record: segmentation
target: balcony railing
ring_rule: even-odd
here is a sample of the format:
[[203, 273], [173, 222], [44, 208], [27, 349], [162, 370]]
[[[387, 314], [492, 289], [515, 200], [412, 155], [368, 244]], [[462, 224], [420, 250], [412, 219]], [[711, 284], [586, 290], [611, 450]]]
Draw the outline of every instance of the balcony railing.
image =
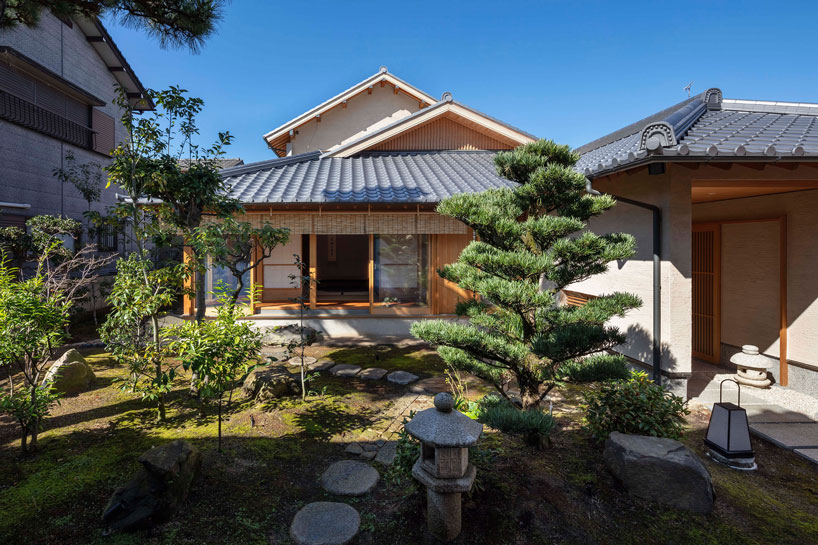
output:
[[93, 130], [76, 123], [50, 111], [8, 93], [0, 89], [0, 118], [85, 149], [93, 149]]

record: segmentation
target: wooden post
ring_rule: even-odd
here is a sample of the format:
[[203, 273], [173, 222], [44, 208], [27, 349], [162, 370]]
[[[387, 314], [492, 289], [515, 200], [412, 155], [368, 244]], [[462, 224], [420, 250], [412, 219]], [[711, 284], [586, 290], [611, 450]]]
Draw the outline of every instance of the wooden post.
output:
[[317, 234], [309, 234], [309, 275], [310, 279], [309, 292], [309, 306], [311, 310], [315, 310], [317, 307]]
[[788, 386], [787, 338], [788, 316], [787, 318], [788, 278], [787, 261], [788, 251], [787, 228], [788, 230], [787, 216], [782, 216], [779, 221], [779, 255], [780, 317], [779, 346], [779, 382], [781, 386]]
[[[257, 269], [264, 265], [260, 265], [250, 270], [250, 280], [249, 278], [250, 286], [249, 309], [251, 314], [255, 314], [256, 310], [256, 289], [257, 277]], [[255, 261], [258, 257], [259, 250], [256, 236], [253, 239], [253, 244], [251, 254], [251, 260]]]
[[374, 276], [375, 272], [374, 263], [374, 234], [370, 233], [368, 238], [369, 250], [368, 277], [369, 305], [369, 313], [372, 314], [374, 305]]
[[[189, 293], [185, 293], [183, 296], [183, 314], [188, 315], [193, 315], [195, 312], [195, 298]], [[188, 246], [184, 244], [183, 253], [183, 258], [184, 264], [189, 266], [192, 259], [192, 249]], [[195, 277], [192, 275], [186, 279], [184, 283], [185, 290], [193, 290], [195, 285]]]

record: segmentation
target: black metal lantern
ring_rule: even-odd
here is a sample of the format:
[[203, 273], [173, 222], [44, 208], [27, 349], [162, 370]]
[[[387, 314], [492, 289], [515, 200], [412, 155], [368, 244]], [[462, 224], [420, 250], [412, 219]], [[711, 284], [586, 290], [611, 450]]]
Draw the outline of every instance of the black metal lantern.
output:
[[[737, 469], [752, 470], [757, 468], [755, 461], [750, 439], [748, 420], [746, 410], [740, 407], [740, 385], [735, 379], [726, 379], [720, 382], [720, 401], [713, 406], [706, 436], [704, 442], [710, 449], [709, 455], [715, 460]], [[737, 404], [722, 401], [722, 392], [723, 384], [726, 380], [736, 383], [739, 389], [738, 394]]]

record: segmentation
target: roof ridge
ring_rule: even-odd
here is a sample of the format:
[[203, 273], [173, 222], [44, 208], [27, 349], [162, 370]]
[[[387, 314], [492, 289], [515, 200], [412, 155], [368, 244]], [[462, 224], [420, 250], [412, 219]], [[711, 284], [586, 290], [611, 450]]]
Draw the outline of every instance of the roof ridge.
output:
[[240, 175], [265, 170], [296, 163], [309, 161], [321, 157], [321, 151], [313, 151], [306, 153], [260, 161], [232, 167], [224, 168], [218, 172], [223, 177]]
[[[709, 90], [697, 95], [686, 99], [663, 110], [641, 119], [622, 128], [583, 145], [573, 150], [580, 155], [592, 150], [611, 143], [640, 132], [650, 125], [656, 123], [668, 122], [668, 120], [679, 121], [688, 117], [692, 112], [686, 112], [687, 115], [682, 115], [682, 112], [687, 110], [688, 106], [695, 105], [698, 100], [700, 104], [704, 104], [704, 99]], [[690, 109], [696, 111], [696, 107]], [[689, 128], [689, 123], [685, 129]]]

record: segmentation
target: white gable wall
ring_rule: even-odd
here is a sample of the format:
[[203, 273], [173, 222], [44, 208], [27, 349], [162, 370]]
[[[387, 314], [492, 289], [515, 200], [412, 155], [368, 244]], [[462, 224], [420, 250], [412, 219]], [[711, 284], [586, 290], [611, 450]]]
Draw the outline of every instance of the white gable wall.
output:
[[326, 151], [337, 147], [390, 124], [419, 110], [419, 101], [402, 92], [394, 93], [392, 86], [375, 84], [370, 95], [365, 91], [348, 100], [346, 108], [338, 106], [322, 114], [320, 123], [314, 119], [296, 129], [296, 135], [292, 143], [292, 155], [316, 151]]

